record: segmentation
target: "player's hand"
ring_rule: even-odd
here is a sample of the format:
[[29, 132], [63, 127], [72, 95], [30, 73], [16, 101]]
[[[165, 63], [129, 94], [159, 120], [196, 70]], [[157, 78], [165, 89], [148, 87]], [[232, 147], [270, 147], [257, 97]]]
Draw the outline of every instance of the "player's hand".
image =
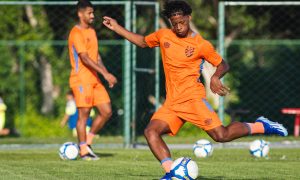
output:
[[104, 16], [103, 19], [103, 24], [108, 28], [114, 31], [115, 31], [117, 26], [118, 26], [118, 24], [116, 20], [110, 17], [106, 16]]
[[117, 80], [115, 76], [109, 73], [108, 73], [104, 75], [104, 77], [108, 83], [110, 88], [113, 88], [114, 86], [117, 82]]
[[224, 86], [220, 80], [217, 76], [212, 76], [211, 78], [210, 87], [213, 93], [216, 93], [221, 96], [224, 96], [228, 94], [230, 90], [228, 87]]

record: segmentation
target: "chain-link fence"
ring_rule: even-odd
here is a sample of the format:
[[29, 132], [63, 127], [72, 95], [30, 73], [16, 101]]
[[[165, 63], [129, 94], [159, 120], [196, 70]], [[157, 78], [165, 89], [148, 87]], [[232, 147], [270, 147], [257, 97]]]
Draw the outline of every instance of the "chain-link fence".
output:
[[287, 4], [286, 2], [265, 2], [261, 3], [257, 1], [248, 3], [243, 2], [237, 3], [233, 1], [231, 2], [225, 2], [225, 9], [224, 14], [225, 22], [225, 26], [224, 30], [225, 34], [225, 56], [231, 66], [231, 71], [226, 77], [226, 81], [231, 87], [231, 93], [225, 100], [226, 103], [225, 108], [236, 120], [248, 121], [252, 121], [260, 115], [263, 115], [281, 123], [288, 127], [291, 135], [293, 131], [294, 117], [281, 114], [281, 109], [287, 107], [300, 107], [300, 85], [299, 71], [300, 65], [299, 56], [300, 46], [300, 30], [299, 26], [300, 10], [300, 4], [294, 3]]
[[[68, 83], [70, 68], [66, 38], [70, 30], [76, 23], [77, 19], [75, 2], [67, 2], [59, 1], [55, 2], [23, 1], [16, 2], [8, 1], [0, 1], [0, 13], [2, 20], [0, 27], [0, 57], [1, 65], [0, 72], [1, 78], [0, 89], [1, 95], [8, 107], [6, 114], [8, 127], [16, 127], [25, 136], [65, 136], [68, 130], [59, 128], [59, 121], [63, 114], [66, 101], [64, 97], [69, 88]], [[231, 89], [231, 94], [224, 99], [225, 120], [253, 121], [258, 115], [264, 115], [287, 125], [292, 132], [294, 117], [281, 114], [280, 110], [284, 107], [299, 107], [300, 98], [299, 93], [299, 63], [300, 34], [299, 29], [300, 5], [238, 5], [230, 6], [226, 4], [224, 11], [225, 26], [224, 31], [224, 56], [231, 66], [230, 73], [225, 76], [225, 82]], [[157, 50], [136, 48], [119, 36], [102, 26], [102, 16], [107, 15], [117, 19], [119, 23], [129, 29], [145, 35], [155, 31], [158, 27], [158, 2], [132, 1], [95, 1], [95, 28], [98, 36], [100, 52], [106, 67], [118, 78], [119, 84], [109, 91], [112, 100], [113, 116], [100, 134], [125, 136], [125, 143], [135, 142], [137, 136], [141, 135], [159, 101], [163, 102], [164, 86], [163, 73], [158, 61], [159, 55]], [[197, 1], [187, 0], [193, 8], [193, 26], [198, 29], [200, 34], [217, 45], [217, 31], [220, 20], [218, 16], [218, 1], [202, 0]], [[216, 100], [208, 91], [208, 98], [213, 105]], [[168, 24], [166, 19], [160, 18], [160, 26]]]
[[[71, 69], [68, 55], [67, 40], [70, 30], [77, 22], [76, 2], [50, 2], [29, 1], [23, 2], [0, 1], [0, 14], [2, 18], [0, 40], [1, 82], [0, 91], [4, 100], [8, 107], [6, 114], [7, 118], [6, 126], [18, 128], [24, 136], [60, 136], [65, 134], [66, 129], [61, 130], [58, 123], [63, 115], [66, 101], [65, 95], [69, 88], [69, 74]], [[129, 141], [132, 129], [139, 132], [142, 126], [132, 126], [132, 113], [137, 114], [135, 118], [139, 118], [148, 101], [142, 97], [151, 95], [156, 96], [155, 87], [157, 86], [155, 73], [158, 66], [158, 59], [154, 60], [158, 53], [153, 50], [136, 50], [129, 42], [102, 26], [102, 17], [106, 15], [114, 18], [123, 26], [130, 30], [134, 30], [142, 34], [153, 32], [158, 27], [158, 3], [153, 2], [127, 1], [93, 1], [95, 12], [95, 22], [94, 26], [98, 37], [100, 54], [108, 70], [117, 77], [118, 83], [113, 89], [109, 89], [104, 79], [99, 76], [107, 88], [112, 99], [113, 115], [111, 119], [103, 129], [100, 134], [123, 136], [126, 132], [127, 144]], [[132, 101], [136, 97], [136, 112], [132, 112]], [[141, 82], [147, 82], [147, 87], [143, 86]], [[133, 66], [132, 61], [136, 59], [137, 63]], [[147, 18], [148, 24], [144, 23]]]

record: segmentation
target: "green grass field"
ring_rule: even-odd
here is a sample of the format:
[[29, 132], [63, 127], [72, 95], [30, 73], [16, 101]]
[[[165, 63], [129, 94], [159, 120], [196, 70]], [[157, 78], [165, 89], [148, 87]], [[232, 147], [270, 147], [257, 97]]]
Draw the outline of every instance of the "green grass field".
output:
[[[112, 180], [116, 179], [133, 180], [140, 180], [144, 179], [151, 180], [158, 179], [164, 174], [159, 164], [154, 158], [149, 150], [123, 149], [96, 149], [95, 151], [101, 158], [100, 160], [87, 162], [82, 160], [68, 161], [64, 161], [60, 160], [56, 149], [48, 149], [46, 150], [0, 150], [0, 179], [10, 180], [11, 179], [39, 179], [95, 179]], [[191, 157], [197, 162], [200, 172], [200, 177], [197, 179], [299, 179], [300, 175], [300, 149], [271, 149], [270, 154], [268, 159], [258, 159], [251, 157], [247, 149], [215, 149], [213, 156], [206, 159], [198, 159], [193, 155], [191, 150], [173, 150], [172, 154], [174, 158], [185, 156]]]

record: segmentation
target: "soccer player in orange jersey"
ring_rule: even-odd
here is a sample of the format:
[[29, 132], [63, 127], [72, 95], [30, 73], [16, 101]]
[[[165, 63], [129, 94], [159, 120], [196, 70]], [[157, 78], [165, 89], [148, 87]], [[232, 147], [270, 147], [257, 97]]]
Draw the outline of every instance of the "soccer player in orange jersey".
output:
[[171, 179], [170, 169], [172, 162], [170, 151], [161, 136], [165, 134], [175, 135], [185, 122], [189, 122], [205, 130], [211, 138], [218, 142], [227, 142], [251, 134], [277, 134], [283, 136], [287, 135], [286, 129], [280, 124], [270, 121], [264, 117], [260, 117], [253, 123], [248, 123], [234, 122], [226, 127], [223, 126], [217, 115], [206, 100], [205, 88], [199, 79], [201, 72], [201, 65], [205, 60], [217, 68], [212, 76], [210, 86], [211, 90], [219, 95], [223, 96], [227, 94], [229, 90], [220, 80], [226, 73], [229, 69], [229, 65], [225, 62], [215, 50], [212, 44], [196, 33], [191, 30], [190, 24], [192, 9], [185, 1], [177, 0], [165, 2], [163, 13], [169, 20], [172, 26], [172, 29], [161, 29], [145, 37], [141, 35], [130, 32], [121, 26], [113, 19], [109, 17], [104, 17], [103, 24], [136, 45], [143, 48], [150, 47], [160, 47], [164, 69], [166, 82], [166, 100], [162, 107], [154, 114], [144, 132], [146, 138], [149, 146], [153, 154], [160, 162], [166, 173], [161, 179], [166, 180]]
[[[111, 116], [112, 112], [110, 98], [105, 88], [99, 79], [97, 73], [101, 74], [108, 83], [111, 89], [117, 82], [117, 80], [112, 74], [108, 72], [103, 63], [100, 55], [98, 51], [98, 41], [95, 30], [91, 27], [94, 20], [94, 10], [92, 4], [86, 0], [82, 0], [77, 3], [77, 12], [79, 19], [79, 23], [73, 27], [69, 35], [68, 42], [70, 60], [72, 68], [69, 82], [74, 95], [79, 114], [76, 128], [80, 147], [80, 155], [83, 160], [97, 160], [98, 156], [92, 151], [91, 146], [93, 138]], [[98, 109], [99, 113], [94, 120], [89, 133], [86, 136], [86, 123], [90, 113], [91, 109], [94, 105]]]

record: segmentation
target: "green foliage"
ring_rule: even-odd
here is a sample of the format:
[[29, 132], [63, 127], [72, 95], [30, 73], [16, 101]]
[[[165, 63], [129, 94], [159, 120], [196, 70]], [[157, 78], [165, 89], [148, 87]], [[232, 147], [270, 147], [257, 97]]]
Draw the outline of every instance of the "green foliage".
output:
[[201, 135], [206, 134], [205, 131], [204, 131], [201, 129], [195, 126], [190, 123], [185, 123], [183, 127], [179, 130], [181, 131], [179, 131], [177, 136], [182, 137], [197, 136], [203, 136]]
[[[72, 6], [32, 6], [32, 17], [26, 12], [30, 6], [0, 6], [1, 25], [0, 44], [1, 63], [0, 74], [0, 91], [7, 106], [7, 122], [9, 127], [14, 127], [14, 120], [18, 121], [17, 128], [24, 128], [24, 135], [31, 136], [35, 133], [39, 136], [45, 136], [38, 133], [40, 128], [45, 128], [52, 123], [57, 122], [63, 111], [65, 104], [64, 94], [69, 90], [68, 80], [70, 69], [66, 39], [70, 30], [77, 22], [76, 8]], [[281, 106], [299, 106], [300, 99], [298, 94], [300, 86], [294, 86], [299, 83], [299, 60], [299, 45], [280, 45], [280, 40], [275, 44], [266, 46], [262, 41], [255, 44], [247, 39], [299, 39], [299, 28], [294, 28], [300, 16], [298, 9], [290, 7], [289, 11], [280, 6], [270, 9], [268, 7], [244, 6], [226, 7], [226, 31], [227, 59], [231, 66], [231, 70], [225, 81], [231, 89], [230, 95], [225, 99], [227, 108], [240, 108], [251, 109], [251, 111], [269, 115], [280, 120], [285, 118], [279, 112]], [[100, 41], [100, 52], [107, 69], [117, 76], [119, 83], [115, 88], [109, 91], [111, 95], [115, 115], [117, 110], [122, 109], [123, 103], [122, 85], [123, 79], [122, 59], [124, 55], [122, 45], [103, 45], [101, 40], [114, 40], [123, 38], [108, 30], [101, 25], [101, 16], [108, 15], [116, 18], [121, 25], [125, 24], [123, 6], [105, 5], [107, 6], [96, 6], [95, 11], [96, 22], [95, 28]], [[202, 36], [207, 39], [217, 39], [218, 11], [218, 1], [198, 0], [187, 0], [193, 8], [192, 21]], [[136, 95], [138, 105], [137, 110], [137, 121], [143, 124], [137, 128], [141, 135], [149, 119], [142, 119], [149, 110], [147, 97], [153, 93], [154, 85], [153, 77], [148, 74], [137, 74], [137, 89], [141, 91]], [[46, 117], [40, 114], [41, 105], [44, 99], [42, 92], [41, 61], [43, 57], [51, 64], [54, 89], [54, 96], [45, 98], [55, 98], [54, 112]], [[145, 7], [137, 9], [137, 32], [145, 35], [154, 31], [153, 22], [153, 10]], [[148, 50], [137, 49], [137, 67], [154, 68], [154, 55]], [[27, 120], [22, 126], [19, 121], [20, 101], [23, 96], [20, 90], [21, 81], [25, 84], [26, 120], [31, 119], [34, 126]], [[187, 125], [180, 131], [180, 136], [189, 136], [203, 132], [191, 125]], [[108, 127], [112, 129], [108, 134], [116, 132], [122, 134], [122, 123], [119, 115], [113, 122], [114, 127]], [[161, 94], [164, 95], [164, 76], [161, 68]], [[50, 129], [46, 134], [53, 136], [60, 133]], [[24, 62], [24, 79], [20, 79], [22, 72], [22, 62]], [[274, 91], [269, 92], [260, 90], [268, 84], [270, 85], [265, 89]], [[248, 120], [252, 120], [258, 114], [252, 114]], [[2, 42], [2, 40], [12, 40], [17, 42]], [[241, 38], [246, 41], [234, 41]], [[123, 41], [117, 43], [122, 44]]]
[[19, 129], [21, 131], [21, 135], [25, 137], [70, 137], [71, 133], [71, 131], [66, 127], [62, 128], [61, 126], [60, 128], [60, 123], [61, 119], [58, 119], [61, 117], [52, 118], [54, 117], [47, 117], [43, 115], [37, 113], [32, 106], [28, 105], [30, 106], [26, 108], [29, 109], [34, 109], [31, 111], [27, 111], [23, 118], [19, 114], [16, 118], [16, 125]]

